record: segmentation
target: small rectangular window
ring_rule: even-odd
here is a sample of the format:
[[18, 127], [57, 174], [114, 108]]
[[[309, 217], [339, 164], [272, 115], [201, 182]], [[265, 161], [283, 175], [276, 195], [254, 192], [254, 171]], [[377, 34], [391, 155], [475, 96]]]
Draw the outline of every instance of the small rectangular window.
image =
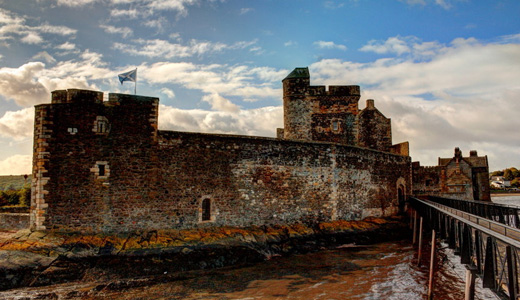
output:
[[202, 221], [210, 221], [211, 219], [211, 200], [206, 198], [207, 199], [203, 199], [202, 204]]
[[338, 131], [339, 129], [339, 122], [337, 121], [333, 121], [332, 123], [332, 127], [333, 131]]
[[99, 175], [97, 176], [105, 176], [105, 165], [98, 165], [99, 173], [98, 173]]

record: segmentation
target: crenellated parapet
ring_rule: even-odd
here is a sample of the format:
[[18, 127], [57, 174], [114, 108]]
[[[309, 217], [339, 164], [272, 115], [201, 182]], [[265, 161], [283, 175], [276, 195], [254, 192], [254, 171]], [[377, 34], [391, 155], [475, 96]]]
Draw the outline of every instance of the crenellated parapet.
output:
[[308, 68], [295, 68], [283, 81], [284, 119], [283, 138], [293, 140], [332, 142], [366, 148], [408, 156], [408, 143], [392, 146], [391, 121], [387, 118], [376, 108], [372, 99], [367, 100], [367, 107], [360, 111], [358, 104], [360, 97], [360, 85], [332, 85], [328, 87], [324, 86], [310, 86], [310, 76]]

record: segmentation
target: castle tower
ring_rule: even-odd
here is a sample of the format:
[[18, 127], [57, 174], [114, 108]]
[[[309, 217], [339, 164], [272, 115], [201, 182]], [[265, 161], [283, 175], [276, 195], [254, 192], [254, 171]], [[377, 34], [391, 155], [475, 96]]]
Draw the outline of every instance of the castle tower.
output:
[[311, 124], [312, 102], [307, 99], [307, 95], [310, 84], [310, 77], [308, 68], [295, 68], [286, 78], [282, 80], [283, 86], [284, 129], [284, 139], [305, 140], [311, 140]]
[[[357, 145], [357, 138], [358, 124], [357, 126], [358, 103], [360, 96], [360, 89], [358, 85], [340, 86], [329, 86], [328, 92], [325, 86], [310, 86], [310, 77], [308, 67], [294, 69], [283, 81], [284, 125], [283, 134], [283, 138], [288, 139], [311, 141], [319, 141], [340, 143], [350, 145]], [[281, 131], [277, 136], [282, 136]]]
[[[150, 160], [152, 148], [157, 142], [157, 134], [158, 98], [118, 94], [109, 94], [109, 101], [103, 102], [103, 92], [74, 89], [52, 91], [51, 104], [43, 104], [35, 106], [35, 121], [31, 207], [31, 228], [35, 230], [70, 228], [81, 230], [97, 230], [89, 227], [92, 223], [103, 227], [105, 217], [119, 212], [110, 211], [110, 196], [117, 191], [112, 191], [111, 184], [117, 182], [119, 186], [127, 186], [118, 181], [127, 173], [134, 173], [134, 178], [147, 177], [144, 160]], [[99, 214], [100, 210], [108, 210], [107, 214]], [[127, 157], [136, 158], [130, 164]]]

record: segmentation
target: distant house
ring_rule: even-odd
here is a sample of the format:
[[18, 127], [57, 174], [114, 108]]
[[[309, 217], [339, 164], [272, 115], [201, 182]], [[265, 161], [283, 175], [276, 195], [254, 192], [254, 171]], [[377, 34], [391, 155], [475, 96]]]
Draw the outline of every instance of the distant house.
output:
[[510, 180], [506, 180], [503, 176], [491, 176], [490, 180], [491, 182], [491, 184], [489, 184], [493, 187], [500, 188], [507, 188], [511, 187], [511, 182]]
[[491, 187], [494, 188], [502, 189], [504, 188], [504, 184], [502, 182], [496, 181], [492, 181], [490, 184]]

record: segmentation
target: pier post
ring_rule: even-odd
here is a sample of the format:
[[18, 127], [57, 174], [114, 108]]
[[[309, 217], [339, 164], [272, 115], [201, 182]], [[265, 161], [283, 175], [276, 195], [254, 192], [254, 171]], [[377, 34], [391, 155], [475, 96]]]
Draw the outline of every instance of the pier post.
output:
[[416, 242], [417, 228], [417, 213], [414, 209], [413, 216], [413, 239], [412, 243], [414, 246]]
[[419, 230], [418, 255], [418, 266], [422, 265], [421, 264], [422, 248], [422, 238], [423, 232], [422, 234], [423, 222], [423, 218], [421, 215], [420, 219]]
[[464, 300], [474, 300], [475, 296], [475, 278], [476, 272], [477, 270], [475, 266], [467, 265], [466, 266], [466, 273], [465, 292], [465, 296]]
[[508, 279], [508, 287], [509, 299], [513, 300], [517, 300], [517, 271], [516, 260], [513, 253], [512, 248], [512, 246], [507, 245], [506, 248], [506, 255]]
[[452, 218], [450, 218], [449, 223], [449, 227], [448, 244], [450, 249], [455, 249], [456, 247], [456, 231], [455, 220]]
[[483, 283], [483, 287], [485, 288], [496, 289], [496, 265], [495, 258], [496, 260], [494, 242], [492, 238], [488, 236], [486, 243], [486, 249], [484, 266], [483, 279], [482, 278]]
[[433, 298], [433, 292], [434, 274], [435, 258], [436, 238], [436, 233], [435, 229], [432, 230], [431, 251], [430, 264], [429, 277], [428, 296], [428, 300], [432, 300]]

